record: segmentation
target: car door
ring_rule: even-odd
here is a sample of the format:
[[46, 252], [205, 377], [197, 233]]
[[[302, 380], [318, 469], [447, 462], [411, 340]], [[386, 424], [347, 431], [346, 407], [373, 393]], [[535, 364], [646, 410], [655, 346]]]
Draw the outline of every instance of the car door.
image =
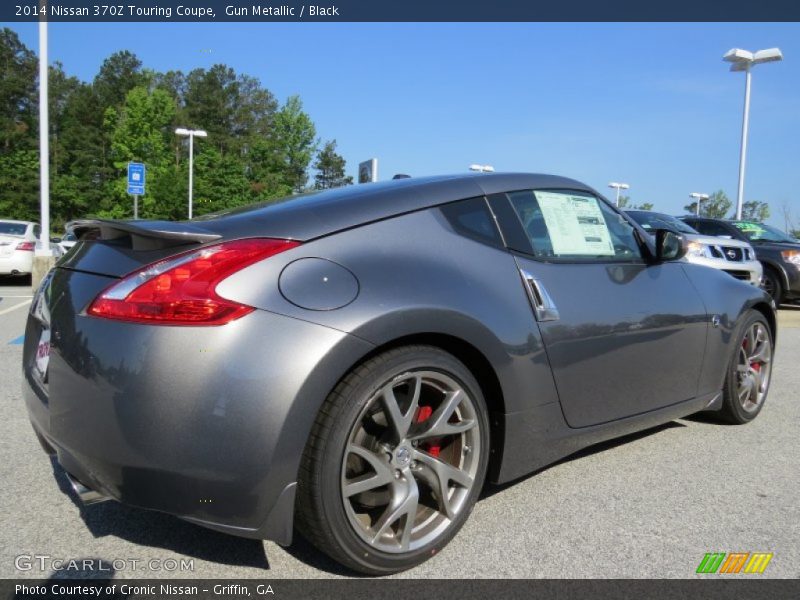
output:
[[492, 196], [490, 202], [516, 259], [544, 341], [566, 421], [572, 427], [586, 427], [650, 411], [696, 397], [705, 349], [707, 317], [703, 302], [686, 275], [680, 262], [646, 263], [635, 230], [628, 220], [603, 200], [587, 192], [567, 190], [526, 190]]

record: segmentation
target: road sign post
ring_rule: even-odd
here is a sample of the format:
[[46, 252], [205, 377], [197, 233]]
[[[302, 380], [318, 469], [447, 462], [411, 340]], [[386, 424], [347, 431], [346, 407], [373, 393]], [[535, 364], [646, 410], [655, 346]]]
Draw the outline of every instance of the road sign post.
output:
[[138, 219], [138, 200], [140, 195], [144, 195], [145, 191], [146, 173], [146, 166], [142, 163], [128, 162], [128, 184], [127, 193], [134, 196], [134, 219]]

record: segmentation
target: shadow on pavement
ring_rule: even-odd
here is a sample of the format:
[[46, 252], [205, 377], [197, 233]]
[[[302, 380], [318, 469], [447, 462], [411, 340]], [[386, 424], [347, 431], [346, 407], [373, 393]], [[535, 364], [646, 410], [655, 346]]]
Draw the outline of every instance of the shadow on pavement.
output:
[[677, 421], [672, 421], [655, 427], [589, 446], [545, 467], [507, 483], [499, 484], [486, 483], [480, 497], [479, 501], [492, 496], [556, 466], [612, 449], [659, 433], [665, 430], [687, 426]]
[[85, 524], [94, 537], [115, 536], [135, 544], [165, 549], [182, 555], [220, 564], [250, 567], [268, 570], [269, 565], [263, 541], [236, 537], [206, 529], [183, 521], [170, 515], [126, 506], [115, 501], [111, 501], [85, 506], [75, 495], [65, 473], [55, 458], [50, 457], [54, 475], [60, 489], [76, 505]]
[[20, 291], [30, 291], [31, 285], [31, 275], [19, 276], [14, 276], [0, 275], [0, 287], [11, 287], [20, 288]]

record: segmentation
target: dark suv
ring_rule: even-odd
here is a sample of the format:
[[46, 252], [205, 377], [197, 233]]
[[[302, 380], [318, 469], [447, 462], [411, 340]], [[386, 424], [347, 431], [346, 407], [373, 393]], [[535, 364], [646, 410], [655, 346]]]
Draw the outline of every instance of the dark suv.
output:
[[714, 236], [724, 236], [749, 242], [756, 251], [756, 256], [763, 266], [764, 289], [774, 298], [776, 303], [800, 299], [800, 242], [783, 231], [765, 224], [753, 221], [737, 221], [690, 216], [680, 218], [702, 234]]

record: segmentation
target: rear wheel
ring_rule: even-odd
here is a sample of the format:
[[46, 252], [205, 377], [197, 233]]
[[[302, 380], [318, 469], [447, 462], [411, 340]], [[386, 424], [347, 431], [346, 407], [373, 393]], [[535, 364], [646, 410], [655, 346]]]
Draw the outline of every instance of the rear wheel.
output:
[[466, 520], [480, 492], [485, 476], [489, 446], [487, 413], [479, 385], [464, 364], [436, 347], [412, 346], [391, 350], [370, 360], [354, 370], [333, 391], [318, 415], [303, 457], [298, 488], [298, 528], [318, 548], [350, 568], [368, 574], [388, 574], [413, 567], [431, 557], [449, 542]]
[[771, 268], [765, 267], [763, 275], [763, 288], [773, 299], [776, 305], [780, 305], [783, 299], [783, 287], [781, 279], [778, 273]]
[[760, 413], [767, 396], [771, 379], [773, 344], [771, 330], [764, 316], [759, 311], [751, 310], [748, 314], [736, 345], [735, 353], [729, 365], [723, 392], [723, 406], [720, 415], [731, 423], [742, 424], [751, 421]]

